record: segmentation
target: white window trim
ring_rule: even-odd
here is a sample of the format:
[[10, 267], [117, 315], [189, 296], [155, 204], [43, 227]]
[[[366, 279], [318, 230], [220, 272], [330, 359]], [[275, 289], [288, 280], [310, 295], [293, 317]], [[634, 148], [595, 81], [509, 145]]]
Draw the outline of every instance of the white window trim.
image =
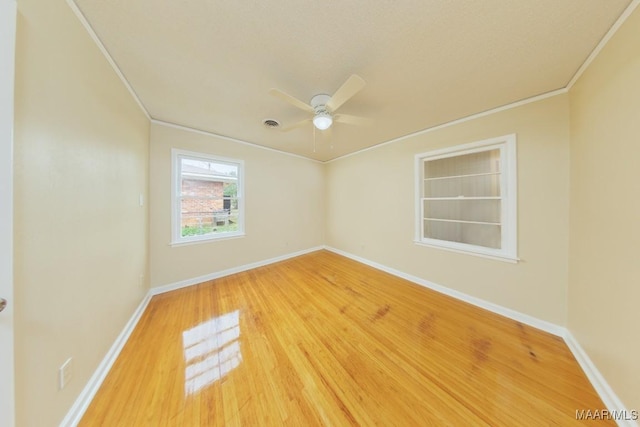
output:
[[[517, 167], [516, 134], [507, 135], [422, 153], [415, 155], [414, 181], [415, 185], [415, 230], [414, 243], [420, 245], [514, 263], [519, 261], [517, 254]], [[424, 160], [433, 160], [490, 150], [493, 149], [500, 149], [501, 157], [501, 192], [504, 201], [501, 206], [502, 240], [501, 249], [496, 249], [456, 242], [425, 238], [423, 232], [422, 207], [421, 200], [423, 192], [423, 164]]]
[[[171, 201], [171, 246], [177, 246], [236, 238], [245, 236], [244, 227], [245, 214], [244, 205], [244, 161], [242, 160], [217, 156], [205, 153], [195, 152], [177, 149], [171, 149], [172, 170]], [[239, 169], [237, 191], [238, 209], [239, 213], [238, 218], [238, 230], [236, 231], [211, 234], [205, 235], [181, 237], [181, 207], [178, 202], [181, 191], [181, 165], [180, 160], [181, 156], [215, 162], [236, 165], [240, 165]]]

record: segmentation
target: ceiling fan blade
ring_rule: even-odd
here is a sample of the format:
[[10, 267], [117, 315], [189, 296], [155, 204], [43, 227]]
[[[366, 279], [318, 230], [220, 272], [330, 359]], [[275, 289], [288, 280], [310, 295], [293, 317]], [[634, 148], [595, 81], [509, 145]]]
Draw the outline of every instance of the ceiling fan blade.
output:
[[294, 97], [286, 93], [274, 88], [268, 90], [270, 94], [285, 101], [298, 108], [311, 113], [316, 113], [313, 107]]
[[285, 127], [281, 128], [281, 132], [287, 132], [292, 130], [303, 126], [306, 124], [311, 122], [313, 120], [311, 119], [307, 119], [303, 120]]
[[351, 115], [343, 114], [338, 114], [334, 116], [334, 120], [337, 122], [353, 125], [362, 126], [368, 126], [373, 124], [373, 120], [369, 118], [365, 118]]
[[331, 112], [335, 111], [352, 97], [364, 87], [366, 83], [362, 78], [355, 74], [350, 76], [344, 84], [338, 89], [327, 103], [326, 106]]

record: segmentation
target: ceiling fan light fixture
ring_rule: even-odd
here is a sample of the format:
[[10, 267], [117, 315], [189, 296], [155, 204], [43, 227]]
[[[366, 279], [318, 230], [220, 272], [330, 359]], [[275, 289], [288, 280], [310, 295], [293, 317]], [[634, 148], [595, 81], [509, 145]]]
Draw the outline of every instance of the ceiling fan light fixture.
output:
[[313, 119], [313, 123], [316, 128], [320, 130], [325, 130], [329, 128], [332, 124], [333, 122], [332, 116], [327, 113], [317, 113]]

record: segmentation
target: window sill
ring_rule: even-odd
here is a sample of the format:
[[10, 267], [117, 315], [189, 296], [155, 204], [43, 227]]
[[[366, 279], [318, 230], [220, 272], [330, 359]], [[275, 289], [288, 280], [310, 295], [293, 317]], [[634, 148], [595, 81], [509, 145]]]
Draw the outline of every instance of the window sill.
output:
[[427, 247], [449, 251], [451, 252], [469, 255], [485, 258], [509, 263], [516, 264], [520, 261], [519, 257], [506, 254], [486, 253], [478, 251], [438, 244], [427, 243], [419, 240], [414, 240], [414, 244]]
[[229, 240], [233, 239], [242, 238], [245, 236], [245, 232], [236, 232], [222, 235], [214, 236], [209, 236], [187, 240], [171, 241], [168, 246], [175, 247], [186, 246], [195, 244], [210, 243], [223, 240]]

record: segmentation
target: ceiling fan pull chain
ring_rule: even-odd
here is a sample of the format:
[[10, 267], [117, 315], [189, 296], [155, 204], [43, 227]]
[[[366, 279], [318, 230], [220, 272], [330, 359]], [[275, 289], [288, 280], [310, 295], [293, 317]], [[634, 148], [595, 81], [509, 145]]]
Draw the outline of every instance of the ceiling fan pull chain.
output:
[[316, 153], [316, 129], [314, 125], [313, 128], [313, 152]]

